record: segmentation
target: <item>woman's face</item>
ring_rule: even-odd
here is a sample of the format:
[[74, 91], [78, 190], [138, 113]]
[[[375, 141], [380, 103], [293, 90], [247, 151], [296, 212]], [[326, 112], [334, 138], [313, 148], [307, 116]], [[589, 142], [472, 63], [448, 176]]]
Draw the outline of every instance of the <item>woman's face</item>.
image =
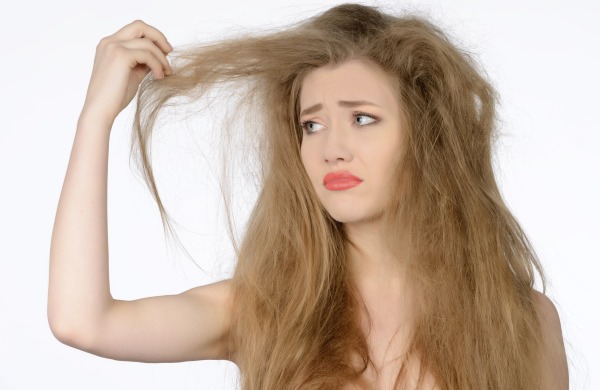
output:
[[[400, 106], [391, 78], [376, 64], [363, 60], [355, 59], [334, 67], [328, 65], [314, 70], [305, 76], [300, 95], [300, 120], [303, 124], [303, 133], [301, 147], [301, 159], [318, 196], [326, 209], [335, 220], [344, 223], [372, 221], [382, 214], [387, 188], [392, 182], [393, 171], [398, 162], [401, 137], [401, 114]], [[324, 184], [325, 175], [341, 171], [349, 172], [360, 180], [339, 179]]]

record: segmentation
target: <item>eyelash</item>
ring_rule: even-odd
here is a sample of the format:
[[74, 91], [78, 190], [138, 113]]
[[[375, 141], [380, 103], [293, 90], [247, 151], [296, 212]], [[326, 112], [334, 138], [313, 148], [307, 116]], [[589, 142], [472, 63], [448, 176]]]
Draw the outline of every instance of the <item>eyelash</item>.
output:
[[[365, 116], [375, 120], [376, 121], [380, 119], [372, 115], [358, 111], [356, 111], [352, 113], [353, 117]], [[301, 122], [301, 127], [307, 135], [313, 134], [313, 132], [308, 131], [306, 126], [310, 123], [317, 123], [315, 122], [310, 120], [306, 120]], [[362, 125], [358, 125], [359, 127], [363, 127], [371, 125], [377, 123], [373, 122], [368, 124]]]

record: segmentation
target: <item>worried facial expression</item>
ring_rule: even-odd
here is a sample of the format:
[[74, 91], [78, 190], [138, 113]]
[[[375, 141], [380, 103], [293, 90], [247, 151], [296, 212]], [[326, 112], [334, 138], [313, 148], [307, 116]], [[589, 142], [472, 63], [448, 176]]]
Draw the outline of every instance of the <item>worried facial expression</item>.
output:
[[[386, 192], [393, 183], [393, 173], [399, 159], [402, 127], [400, 105], [392, 79], [376, 64], [362, 59], [354, 59], [337, 66], [329, 65], [315, 69], [305, 76], [300, 93], [300, 119], [303, 129], [301, 148], [302, 162], [319, 198], [330, 215], [339, 222], [352, 223], [373, 221], [382, 215]], [[349, 173], [360, 180], [343, 176], [329, 175], [340, 171]]]

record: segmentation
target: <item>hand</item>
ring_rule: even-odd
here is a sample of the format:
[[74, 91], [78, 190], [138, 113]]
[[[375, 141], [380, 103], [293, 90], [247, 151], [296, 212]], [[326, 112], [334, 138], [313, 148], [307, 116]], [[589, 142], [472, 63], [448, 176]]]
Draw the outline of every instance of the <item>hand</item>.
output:
[[171, 67], [166, 58], [166, 54], [174, 50], [160, 31], [140, 20], [136, 20], [120, 29], [115, 33], [102, 39], [97, 46], [92, 73], [82, 113], [95, 119], [106, 121], [111, 124], [119, 113], [130, 103], [144, 77], [151, 71], [155, 79], [160, 79], [172, 73]]

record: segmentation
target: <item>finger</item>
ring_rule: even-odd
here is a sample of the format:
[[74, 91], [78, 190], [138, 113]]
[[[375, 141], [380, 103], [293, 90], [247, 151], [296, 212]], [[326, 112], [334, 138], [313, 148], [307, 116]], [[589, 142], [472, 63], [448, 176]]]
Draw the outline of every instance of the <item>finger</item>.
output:
[[164, 77], [164, 73], [162, 65], [160, 61], [150, 52], [146, 50], [140, 49], [134, 49], [130, 50], [131, 56], [131, 60], [129, 64], [130, 68], [133, 69], [139, 64], [144, 64], [148, 66], [151, 70], [153, 74], [155, 79], [160, 79]]
[[163, 33], [154, 27], [145, 23], [140, 20], [136, 20], [125, 26], [110, 36], [112, 39], [121, 41], [139, 38], [148, 38], [154, 42], [164, 53], [172, 52], [173, 48], [169, 43]]
[[153, 41], [148, 38], [139, 38], [141, 39], [128, 40], [119, 43], [124, 47], [130, 49], [138, 49], [147, 50], [151, 52], [160, 62], [166, 74], [172, 74], [172, 69], [165, 55], [156, 45]]

